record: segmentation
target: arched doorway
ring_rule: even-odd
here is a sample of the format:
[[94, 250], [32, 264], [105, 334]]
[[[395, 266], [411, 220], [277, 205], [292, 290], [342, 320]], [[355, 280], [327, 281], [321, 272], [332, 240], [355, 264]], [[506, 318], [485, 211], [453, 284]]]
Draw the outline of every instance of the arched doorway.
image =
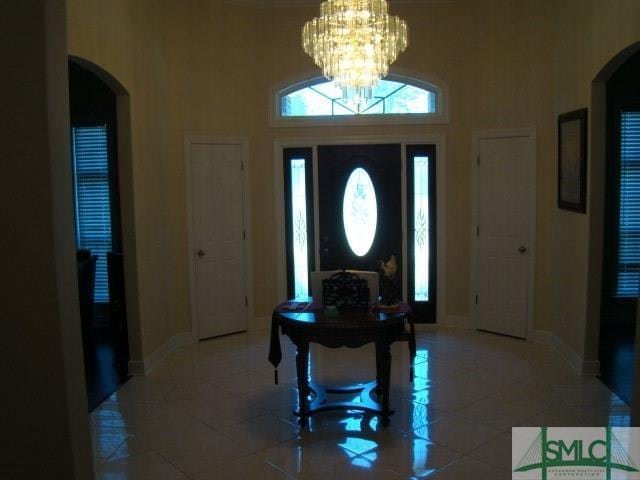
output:
[[[636, 352], [636, 312], [640, 286], [640, 224], [635, 223], [636, 209], [640, 213], [640, 198], [635, 196], [636, 188], [640, 188], [640, 175], [636, 175], [635, 168], [640, 169], [640, 144], [633, 132], [640, 128], [640, 45], [635, 44], [622, 51], [604, 67], [593, 83], [592, 113], [593, 134], [591, 143], [592, 149], [592, 178], [602, 178], [595, 187], [592, 199], [591, 239], [593, 244], [599, 230], [603, 242], [599, 248], [601, 275], [596, 277], [600, 280], [600, 285], [593, 285], [592, 291], [599, 287], [599, 305], [597, 311], [597, 335], [595, 331], [595, 321], [591, 331], [597, 339], [597, 348], [602, 380], [627, 403], [631, 405], [635, 374], [634, 367]], [[596, 248], [592, 248], [590, 262], [593, 267], [597, 255]], [[596, 316], [596, 305], [592, 304], [592, 318]], [[591, 345], [595, 347], [595, 342], [593, 338]]]
[[134, 354], [139, 343], [135, 270], [134, 246], [132, 203], [129, 108], [129, 97], [122, 85], [101, 69], [90, 62], [75, 57], [69, 59], [69, 82], [71, 158], [74, 189], [75, 222], [79, 291], [88, 402], [89, 410], [93, 409], [127, 380], [130, 352]]

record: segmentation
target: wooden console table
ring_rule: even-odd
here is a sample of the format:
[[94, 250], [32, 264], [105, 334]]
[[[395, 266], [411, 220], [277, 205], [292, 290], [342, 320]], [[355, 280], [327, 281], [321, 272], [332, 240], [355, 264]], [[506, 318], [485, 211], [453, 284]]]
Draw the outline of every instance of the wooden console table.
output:
[[[397, 341], [408, 341], [410, 353], [410, 381], [413, 381], [413, 361], [416, 353], [415, 332], [411, 309], [407, 304], [401, 304], [395, 309], [386, 311], [375, 308], [369, 309], [353, 309], [340, 311], [312, 303], [286, 302], [275, 307], [272, 317], [271, 338], [269, 360], [276, 368], [275, 378], [277, 383], [277, 369], [282, 357], [280, 344], [279, 329], [297, 346], [296, 364], [299, 399], [299, 410], [293, 412], [300, 417], [300, 423], [304, 426], [308, 417], [316, 412], [338, 409], [360, 410], [380, 415], [383, 425], [388, 425], [390, 414], [389, 397], [391, 358], [390, 345]], [[374, 342], [376, 347], [376, 381], [345, 387], [324, 387], [308, 380], [308, 368], [309, 346], [311, 341], [330, 348], [346, 347], [355, 348]], [[327, 402], [326, 393], [345, 394], [360, 392], [360, 402]]]

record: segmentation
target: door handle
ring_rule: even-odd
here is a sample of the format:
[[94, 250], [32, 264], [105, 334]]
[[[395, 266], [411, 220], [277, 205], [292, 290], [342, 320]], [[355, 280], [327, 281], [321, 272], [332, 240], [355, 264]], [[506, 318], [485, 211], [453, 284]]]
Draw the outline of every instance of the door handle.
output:
[[527, 248], [523, 245], [519, 247], [518, 250], [519, 253], [524, 254], [527, 250]]
[[197, 256], [201, 258], [205, 256], [207, 254], [201, 249], [200, 248], [197, 252]]

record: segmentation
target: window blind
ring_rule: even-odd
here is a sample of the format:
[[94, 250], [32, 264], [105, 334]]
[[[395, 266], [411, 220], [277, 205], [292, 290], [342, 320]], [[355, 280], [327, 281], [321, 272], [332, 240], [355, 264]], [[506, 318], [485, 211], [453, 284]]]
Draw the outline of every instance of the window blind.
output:
[[640, 251], [640, 111], [628, 111], [622, 110], [620, 117], [620, 199], [619, 222], [618, 257], [616, 297], [639, 297]]
[[77, 240], [79, 248], [90, 250], [92, 254], [97, 256], [94, 301], [98, 303], [105, 303], [109, 301], [107, 266], [106, 262], [107, 252], [112, 250], [110, 202], [109, 193], [108, 149], [106, 124], [97, 126], [79, 127], [72, 127], [72, 139], [75, 191]]

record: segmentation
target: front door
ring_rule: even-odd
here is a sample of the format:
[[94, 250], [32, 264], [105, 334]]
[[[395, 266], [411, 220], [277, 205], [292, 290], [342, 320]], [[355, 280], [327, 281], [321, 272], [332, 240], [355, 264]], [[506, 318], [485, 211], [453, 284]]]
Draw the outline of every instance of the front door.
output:
[[195, 280], [195, 303], [198, 338], [202, 339], [240, 331], [247, 330], [247, 304], [245, 278], [242, 160], [242, 144], [206, 144], [191, 145], [191, 182], [193, 230], [193, 269]]
[[397, 275], [398, 289], [402, 289], [402, 227], [401, 145], [397, 144], [379, 145], [354, 145], [318, 146], [319, 256], [321, 270], [352, 269], [380, 271], [380, 260], [388, 260], [391, 255], [395, 255], [398, 267]]
[[532, 191], [535, 187], [535, 167], [534, 144], [531, 137], [481, 138], [479, 145], [478, 180], [478, 260], [477, 297], [478, 311], [477, 328], [522, 338], [526, 338], [526, 329], [529, 307], [529, 282], [532, 263], [529, 250], [531, 241], [530, 234], [533, 217]]

